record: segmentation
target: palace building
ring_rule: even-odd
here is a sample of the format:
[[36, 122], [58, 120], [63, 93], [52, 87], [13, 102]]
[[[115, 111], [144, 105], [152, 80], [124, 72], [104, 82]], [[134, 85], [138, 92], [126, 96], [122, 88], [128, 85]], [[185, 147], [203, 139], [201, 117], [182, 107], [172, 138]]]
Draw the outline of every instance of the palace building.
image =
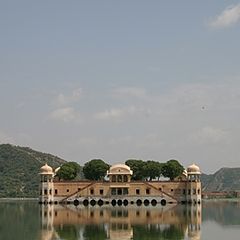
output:
[[155, 206], [158, 204], [164, 205], [168, 204], [187, 203], [201, 203], [201, 187], [200, 176], [201, 172], [199, 167], [195, 164], [191, 165], [178, 177], [172, 181], [135, 181], [131, 180], [133, 172], [126, 164], [115, 164], [107, 171], [108, 181], [58, 181], [54, 179], [54, 177], [59, 168], [54, 171], [51, 167], [46, 164], [40, 168], [40, 189], [39, 202], [44, 204], [73, 203], [75, 206], [81, 204], [86, 206], [91, 204], [91, 206], [108, 204], [121, 206], [122, 205], [126, 206], [131, 204], [142, 205], [146, 206], [151, 205]]

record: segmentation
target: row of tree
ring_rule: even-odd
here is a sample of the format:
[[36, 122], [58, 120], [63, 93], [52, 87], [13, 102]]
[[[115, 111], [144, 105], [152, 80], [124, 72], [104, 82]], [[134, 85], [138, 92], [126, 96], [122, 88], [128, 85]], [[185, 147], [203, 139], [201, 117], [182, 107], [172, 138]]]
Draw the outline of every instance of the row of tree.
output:
[[163, 163], [156, 161], [151, 160], [147, 161], [139, 160], [130, 159], [132, 160], [128, 160], [124, 163], [127, 165], [133, 170], [133, 174], [132, 179], [135, 180], [150, 180], [162, 177], [169, 178], [172, 180], [178, 176], [184, 171], [184, 167], [176, 160], [170, 160], [165, 163]]
[[[168, 179], [172, 180], [178, 176], [184, 171], [184, 167], [176, 160], [170, 160], [165, 163], [160, 162], [151, 160], [147, 161], [133, 159], [129, 159], [124, 163], [129, 166], [133, 172], [132, 180], [147, 180], [158, 179], [161, 177], [170, 178]], [[110, 165], [106, 163], [100, 159], [95, 159], [88, 161], [82, 168], [78, 163], [74, 162], [69, 162], [62, 165], [60, 169], [57, 173], [57, 178], [65, 180], [71, 180], [79, 178], [83, 178], [91, 180], [99, 180], [103, 179], [106, 175], [107, 170], [109, 169]]]

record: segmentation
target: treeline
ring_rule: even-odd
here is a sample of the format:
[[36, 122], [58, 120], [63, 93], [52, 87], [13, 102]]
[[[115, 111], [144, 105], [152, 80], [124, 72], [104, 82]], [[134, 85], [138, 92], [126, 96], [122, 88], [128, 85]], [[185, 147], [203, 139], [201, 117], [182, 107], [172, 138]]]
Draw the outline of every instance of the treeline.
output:
[[[147, 180], [158, 179], [161, 177], [170, 178], [168, 179], [172, 180], [178, 176], [184, 171], [184, 167], [176, 160], [173, 159], [163, 163], [156, 161], [151, 160], [147, 161], [133, 159], [129, 159], [124, 163], [129, 166], [133, 172], [132, 180]], [[80, 179], [84, 178], [90, 180], [102, 180], [106, 175], [106, 173], [110, 166], [112, 166], [100, 159], [93, 159], [84, 164], [83, 168], [77, 162], [69, 162], [62, 165], [56, 176], [61, 180], [67, 180]]]

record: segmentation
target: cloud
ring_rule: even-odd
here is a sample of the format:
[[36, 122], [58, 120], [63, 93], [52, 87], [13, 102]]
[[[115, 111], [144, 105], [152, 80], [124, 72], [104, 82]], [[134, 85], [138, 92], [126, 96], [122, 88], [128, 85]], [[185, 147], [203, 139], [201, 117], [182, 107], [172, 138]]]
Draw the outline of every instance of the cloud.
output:
[[146, 96], [146, 90], [142, 88], [134, 87], [122, 87], [120, 88], [114, 89], [113, 91], [113, 95], [119, 97], [119, 96], [122, 97], [122, 96], [125, 97], [133, 97], [142, 98]]
[[6, 132], [0, 130], [0, 144], [3, 144], [8, 143], [16, 145], [21, 144], [27, 145], [32, 142], [32, 139], [30, 135], [26, 133], [22, 132], [20, 132], [14, 133], [14, 138], [8, 134], [6, 134]]
[[228, 131], [222, 129], [209, 126], [204, 126], [206, 127], [202, 127], [201, 129], [191, 136], [190, 140], [192, 140], [195, 142], [202, 144], [213, 144], [218, 143], [223, 141], [226, 142], [228, 138]]
[[220, 84], [191, 84], [185, 85], [172, 89], [168, 92], [156, 98], [151, 105], [156, 109], [151, 112], [153, 113], [158, 111], [162, 115], [175, 114], [173, 115], [185, 113], [190, 115], [198, 113], [213, 114], [217, 112], [220, 114], [224, 114], [224, 111], [236, 110], [240, 110], [240, 87], [239, 83], [235, 84], [225, 83]]
[[214, 28], [223, 28], [231, 26], [235, 24], [240, 21], [240, 4], [236, 4], [238, 5], [232, 6], [227, 7], [224, 11], [213, 20], [211, 21], [209, 25]]
[[78, 89], [73, 90], [71, 94], [70, 95], [66, 95], [62, 93], [59, 93], [56, 98], [55, 98], [53, 102], [55, 104], [53, 105], [62, 106], [66, 106], [75, 102], [79, 101], [80, 97], [81, 99], [82, 93], [82, 89], [80, 88], [76, 88]]
[[77, 140], [77, 143], [80, 145], [85, 145], [89, 146], [90, 145], [94, 145], [98, 143], [98, 139], [95, 137], [81, 137], [81, 138]]
[[0, 144], [9, 143], [15, 144], [16, 140], [15, 142], [15, 139], [14, 139], [10, 136], [5, 133], [6, 132], [0, 131]]
[[59, 108], [53, 111], [49, 114], [49, 117], [50, 119], [59, 121], [68, 122], [75, 121], [79, 119], [79, 115], [75, 112], [74, 108], [70, 107], [66, 107], [62, 108]]
[[99, 120], [120, 120], [127, 116], [131, 116], [135, 114], [138, 111], [135, 106], [129, 106], [131, 107], [121, 108], [114, 108], [100, 112], [95, 114], [95, 118]]

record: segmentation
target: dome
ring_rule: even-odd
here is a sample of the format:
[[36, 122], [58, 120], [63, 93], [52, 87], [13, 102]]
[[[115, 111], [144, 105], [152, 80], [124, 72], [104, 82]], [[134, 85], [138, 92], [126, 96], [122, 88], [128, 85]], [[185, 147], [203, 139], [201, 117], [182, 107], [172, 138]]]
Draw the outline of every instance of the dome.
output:
[[124, 164], [116, 164], [112, 166], [111, 166], [109, 170], [108, 172], [107, 170], [107, 174], [109, 175], [114, 174], [128, 174], [132, 175], [133, 173], [129, 166], [128, 166]]
[[189, 174], [201, 174], [201, 173], [200, 169], [197, 165], [193, 164], [189, 166], [188, 165], [187, 172]]
[[45, 165], [40, 168], [40, 174], [53, 174], [53, 169], [46, 163]]

